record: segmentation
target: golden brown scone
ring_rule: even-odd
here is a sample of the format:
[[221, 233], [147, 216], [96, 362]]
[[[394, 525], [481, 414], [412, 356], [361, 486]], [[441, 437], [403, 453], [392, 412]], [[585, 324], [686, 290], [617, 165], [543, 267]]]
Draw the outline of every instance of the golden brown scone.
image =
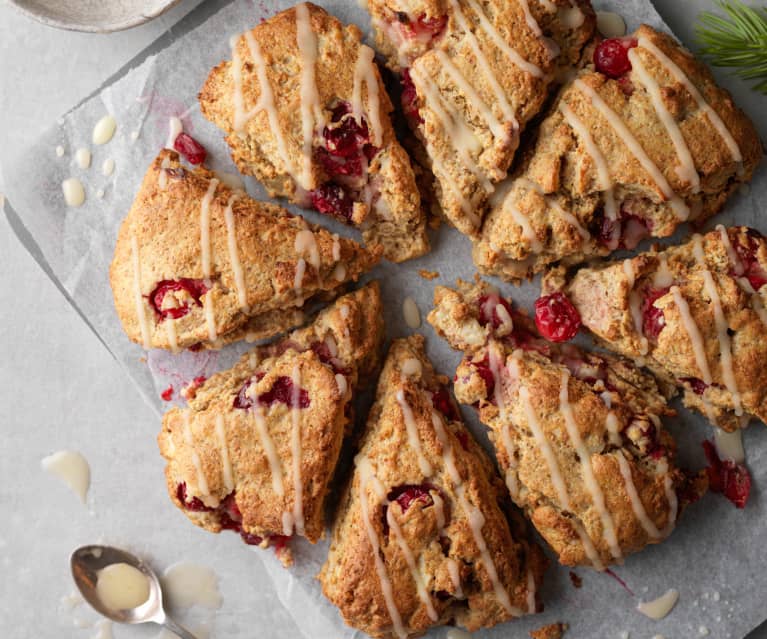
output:
[[641, 372], [628, 361], [587, 352], [570, 345], [549, 344], [537, 335], [531, 321], [516, 311], [489, 284], [459, 284], [459, 290], [438, 287], [435, 291], [435, 308], [427, 319], [452, 346], [465, 354], [456, 372], [455, 391], [459, 402], [478, 407], [480, 420], [487, 425], [513, 501], [521, 507], [564, 565], [590, 565], [600, 570], [649, 544], [658, 543], [671, 533], [683, 506], [706, 490], [703, 477], [690, 481], [674, 464], [675, 443], [660, 421], [662, 416], [673, 414], [651, 376]]
[[757, 231], [743, 227], [725, 228], [721, 226], [704, 236], [696, 235], [685, 244], [651, 251], [623, 261], [595, 264], [569, 275], [563, 268], [550, 272], [544, 282], [544, 294], [561, 289], [579, 311], [583, 325], [595, 334], [606, 347], [647, 366], [660, 377], [683, 390], [685, 404], [698, 410], [725, 430], [735, 430], [752, 416], [767, 422], [767, 341], [764, 337], [767, 320], [767, 287], [767, 240]]
[[243, 191], [233, 191], [203, 167], [192, 170], [182, 167], [177, 153], [164, 149], [148, 169], [135, 200], [120, 229], [110, 270], [110, 278], [117, 314], [129, 338], [147, 348], [181, 349], [197, 345], [216, 348], [240, 338], [259, 339], [270, 337], [304, 322], [303, 302], [332, 299], [342, 291], [342, 287], [373, 267], [379, 260], [381, 250], [367, 250], [351, 240], [336, 237], [277, 206], [252, 200]]
[[294, 533], [314, 543], [324, 534], [323, 509], [349, 420], [349, 405], [355, 390], [372, 376], [378, 366], [383, 335], [382, 309], [378, 284], [374, 281], [357, 291], [341, 297], [321, 313], [312, 324], [271, 345], [257, 347], [245, 354], [231, 369], [217, 373], [188, 395], [187, 409], [173, 408], [165, 414], [158, 441], [161, 454], [167, 461], [165, 476], [171, 500], [197, 525], [216, 533], [226, 528], [240, 533], [245, 543], [264, 546], [275, 545], [284, 563], [292, 561], [286, 544]]
[[[596, 255], [605, 255], [620, 247], [633, 249], [643, 237], [669, 237], [684, 220], [702, 221], [720, 211], [729, 196], [750, 179], [763, 154], [758, 134], [747, 116], [735, 106], [729, 93], [717, 86], [709, 70], [671, 37], [644, 25], [628, 38], [607, 40], [598, 45], [593, 59], [599, 63], [586, 69], [567, 85], [539, 129], [537, 140], [516, 172], [498, 191], [474, 249], [474, 259], [481, 271], [512, 281], [529, 278], [553, 263], [576, 264]], [[612, 51], [614, 64], [605, 66], [604, 59]]]
[[352, 478], [342, 501], [335, 524], [329, 556], [319, 575], [324, 594], [339, 608], [346, 623], [375, 637], [394, 638], [422, 635], [429, 627], [452, 622], [472, 630], [487, 627], [539, 609], [538, 590], [547, 563], [539, 547], [526, 539], [524, 524], [516, 523], [513, 532], [502, 506], [505, 490], [488, 458], [466, 429], [447, 389], [447, 378], [436, 375], [424, 352], [424, 337], [417, 335], [393, 342], [379, 382], [376, 401], [371, 410]]
[[397, 263], [429, 252], [425, 216], [408, 156], [396, 140], [390, 117], [393, 107], [381, 81], [372, 50], [361, 43], [361, 34], [357, 26], [346, 26], [323, 9], [308, 2], [282, 12], [234, 40], [232, 61], [224, 61], [212, 70], [199, 96], [202, 114], [225, 131], [233, 159], [242, 173], [255, 176], [264, 184], [272, 197], [279, 196], [362, 228], [366, 243], [383, 245], [385, 258]]
[[426, 162], [434, 174], [433, 193], [445, 218], [463, 233], [476, 235], [490, 196], [498, 182], [505, 178], [519, 143], [519, 133], [543, 107], [559, 67], [574, 64], [594, 32], [595, 16], [588, 0], [563, 0], [530, 3], [522, 0], [368, 0], [379, 48], [387, 55], [390, 68], [403, 74], [403, 106], [410, 126], [425, 148]]
[[529, 634], [532, 639], [562, 639], [568, 628], [567, 624], [560, 622], [546, 625], [534, 630], [530, 631]]

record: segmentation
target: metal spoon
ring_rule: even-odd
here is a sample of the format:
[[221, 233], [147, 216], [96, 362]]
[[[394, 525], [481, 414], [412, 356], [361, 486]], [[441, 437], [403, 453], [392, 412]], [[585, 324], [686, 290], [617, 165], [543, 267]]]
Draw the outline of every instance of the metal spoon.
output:
[[[168, 616], [163, 607], [161, 586], [156, 575], [150, 567], [133, 555], [124, 551], [110, 546], [88, 545], [77, 549], [71, 554], [70, 564], [75, 583], [86, 601], [101, 614], [114, 621], [127, 624], [155, 623], [174, 633], [182, 639], [197, 639], [194, 635], [179, 625]], [[123, 610], [114, 610], [105, 606], [100, 599], [96, 588], [99, 570], [116, 563], [126, 563], [138, 569], [146, 576], [149, 583], [149, 597], [143, 604], [135, 608]]]

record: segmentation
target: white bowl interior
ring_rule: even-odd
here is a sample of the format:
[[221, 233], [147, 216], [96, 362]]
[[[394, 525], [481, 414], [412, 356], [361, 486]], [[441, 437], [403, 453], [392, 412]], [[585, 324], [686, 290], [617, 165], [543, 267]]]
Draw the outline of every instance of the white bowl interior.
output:
[[57, 27], [84, 31], [99, 32], [113, 31], [127, 28], [141, 24], [155, 17], [175, 4], [180, 0], [80, 0], [76, 2], [69, 0], [11, 0], [19, 9], [46, 24]]

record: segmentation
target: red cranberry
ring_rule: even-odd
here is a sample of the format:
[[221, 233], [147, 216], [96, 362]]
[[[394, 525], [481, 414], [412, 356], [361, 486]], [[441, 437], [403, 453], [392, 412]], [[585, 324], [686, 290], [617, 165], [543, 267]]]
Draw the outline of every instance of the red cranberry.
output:
[[317, 157], [325, 172], [332, 177], [338, 176], [359, 177], [363, 174], [362, 159], [359, 154], [355, 154], [348, 156], [336, 156], [332, 154], [324, 149], [319, 149], [317, 153]]
[[310, 346], [311, 350], [316, 353], [321, 362], [329, 364], [333, 358], [329, 348], [326, 342], [322, 341], [314, 341]]
[[536, 325], [543, 337], [553, 342], [564, 342], [573, 338], [577, 333], [581, 325], [581, 319], [577, 310], [566, 296], [559, 291], [550, 295], [539, 298], [535, 303], [535, 319]]
[[688, 377], [686, 378], [680, 378], [680, 381], [690, 386], [694, 393], [702, 396], [705, 392], [709, 385], [697, 378]]
[[191, 164], [196, 165], [200, 164], [206, 159], [206, 151], [204, 147], [192, 137], [182, 131], [176, 138], [174, 142], [174, 149], [185, 157]]
[[443, 31], [447, 23], [447, 16], [436, 16], [429, 19], [425, 14], [421, 14], [414, 22], [410, 22], [410, 29], [411, 37], [421, 40], [426, 40], [431, 41], [438, 37]]
[[344, 119], [337, 125], [332, 128], [328, 127], [324, 127], [323, 134], [327, 151], [334, 156], [349, 157], [359, 154], [362, 149], [369, 141], [369, 133], [367, 124], [364, 119], [359, 124], [354, 117], [349, 116]]
[[483, 360], [476, 362], [472, 362], [472, 365], [484, 382], [486, 389], [486, 395], [488, 399], [492, 398], [495, 386], [495, 377], [493, 374], [489, 364], [489, 355], [486, 355]]
[[635, 249], [638, 244], [644, 239], [651, 236], [651, 232], [648, 221], [633, 214], [623, 213], [622, 216], [623, 227], [620, 247], [631, 250]]
[[421, 501], [424, 507], [432, 506], [434, 502], [432, 497], [429, 492], [430, 486], [425, 484], [423, 485], [404, 485], [393, 488], [386, 497], [391, 501], [396, 501], [400, 506], [404, 514], [416, 501]]
[[468, 432], [462, 429], [454, 432], [462, 448], [467, 451], [469, 450], [469, 437]]
[[632, 69], [631, 63], [628, 56], [628, 52], [631, 48], [636, 47], [638, 43], [635, 39], [612, 38], [605, 40], [598, 45], [595, 50], [593, 60], [597, 71], [613, 79], [618, 79]]
[[432, 394], [432, 403], [435, 409], [437, 410], [447, 417], [450, 421], [459, 421], [460, 417], [447, 389], [441, 388]]
[[714, 492], [722, 493], [726, 497], [738, 508], [744, 508], [750, 495], [751, 479], [749, 471], [743, 464], [739, 464], [729, 460], [721, 460], [713, 443], [708, 440], [704, 440], [703, 445], [708, 464], [707, 471], [710, 489]]
[[417, 91], [410, 75], [409, 69], [403, 69], [401, 79], [402, 88], [401, 99], [402, 107], [406, 117], [418, 124], [424, 123], [419, 111]]
[[333, 216], [345, 222], [349, 222], [352, 218], [354, 201], [341, 185], [326, 183], [310, 193], [311, 202], [313, 207], [319, 212], [325, 214]]
[[244, 543], [248, 545], [253, 545], [258, 546], [263, 542], [263, 538], [255, 534], [245, 532], [244, 530], [240, 530], [240, 535]]
[[[201, 305], [200, 298], [209, 290], [202, 280], [186, 278], [182, 278], [177, 280], [163, 280], [159, 282], [149, 296], [150, 303], [159, 317], [161, 321], [167, 318], [178, 319], [185, 316], [189, 311], [189, 302], [192, 301], [199, 306]], [[170, 308], [163, 308], [163, 302], [167, 294], [182, 291], [192, 300], [182, 300], [178, 306]]]
[[341, 121], [345, 115], [352, 113], [352, 107], [348, 102], [344, 101], [339, 101], [331, 110], [331, 122], [336, 123]]
[[185, 482], [183, 482], [178, 484], [176, 494], [178, 499], [183, 505], [185, 509], [197, 512], [212, 512], [216, 509], [206, 506], [199, 498], [194, 497], [187, 501], [187, 491]]
[[497, 308], [498, 304], [504, 307], [511, 318], [512, 314], [512, 307], [508, 301], [496, 295], [484, 295], [479, 298], [480, 316], [479, 320], [481, 325], [485, 326], [492, 321], [492, 326], [496, 329], [504, 324], [503, 320], [498, 316]]
[[174, 386], [170, 385], [161, 393], [161, 398], [165, 401], [170, 401], [172, 397], [173, 393], [173, 387]]
[[[295, 407], [294, 400], [294, 387], [292, 379], [286, 376], [279, 376], [270, 390], [258, 396], [258, 402], [262, 405], [271, 406], [276, 403], [283, 403], [291, 408]], [[233, 407], [236, 408], [247, 410], [253, 407], [253, 402], [248, 391], [253, 382], [253, 378], [250, 378], [240, 389], [233, 402]], [[308, 408], [311, 402], [307, 389], [300, 389], [298, 400], [298, 407], [302, 409]], [[256, 374], [256, 380], [258, 381], [263, 378], [264, 373]]]
[[647, 290], [644, 298], [642, 307], [643, 325], [643, 332], [644, 336], [652, 339], [657, 339], [660, 333], [666, 325], [663, 310], [654, 306], [654, 302], [661, 297], [667, 294], [670, 288], [660, 289], [651, 289]]
[[764, 239], [762, 235], [757, 231], [749, 228], [745, 239], [739, 236], [733, 244], [741, 263], [742, 264], [732, 267], [730, 274], [741, 277], [746, 277], [749, 281], [752, 287], [757, 291], [767, 283], [767, 272], [758, 261], [757, 254], [758, 250]]

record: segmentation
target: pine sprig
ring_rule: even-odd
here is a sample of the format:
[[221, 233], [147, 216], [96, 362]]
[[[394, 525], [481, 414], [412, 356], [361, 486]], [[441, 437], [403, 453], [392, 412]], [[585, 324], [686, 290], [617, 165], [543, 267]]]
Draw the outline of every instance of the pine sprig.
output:
[[758, 80], [753, 88], [762, 93], [767, 94], [767, 7], [752, 8], [746, 5], [740, 0], [717, 0], [716, 4], [725, 12], [724, 16], [709, 12], [702, 12], [699, 17], [699, 24], [695, 27], [702, 54], [715, 66], [734, 68], [736, 75], [745, 80]]

